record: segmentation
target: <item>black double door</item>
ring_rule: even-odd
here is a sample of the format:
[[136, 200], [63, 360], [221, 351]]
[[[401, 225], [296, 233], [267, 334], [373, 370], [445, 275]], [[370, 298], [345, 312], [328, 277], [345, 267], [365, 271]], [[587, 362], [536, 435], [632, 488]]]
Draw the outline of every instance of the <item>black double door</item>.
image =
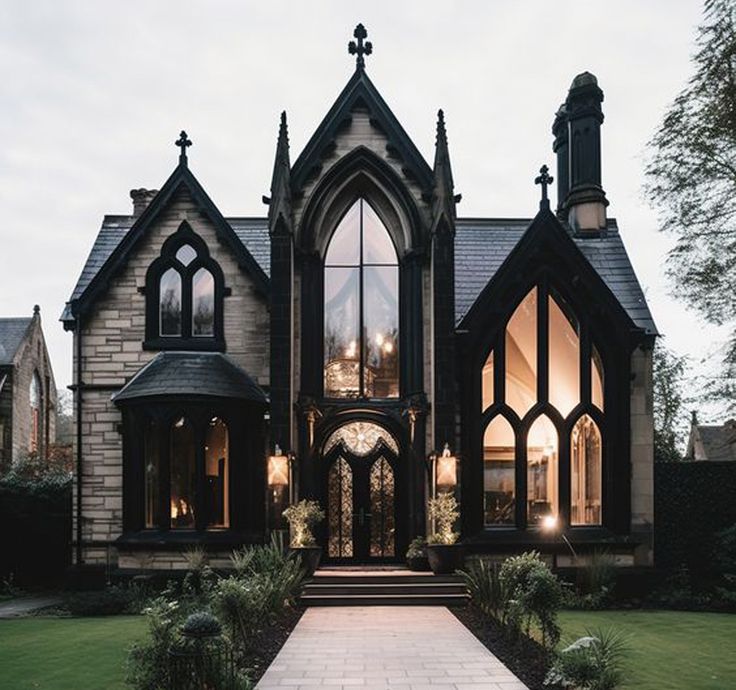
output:
[[390, 562], [397, 557], [397, 522], [396, 509], [397, 457], [391, 449], [381, 444], [367, 455], [355, 455], [339, 444], [323, 460], [327, 469], [324, 484], [325, 507], [327, 516], [326, 555], [330, 561], [362, 563], [379, 562]]

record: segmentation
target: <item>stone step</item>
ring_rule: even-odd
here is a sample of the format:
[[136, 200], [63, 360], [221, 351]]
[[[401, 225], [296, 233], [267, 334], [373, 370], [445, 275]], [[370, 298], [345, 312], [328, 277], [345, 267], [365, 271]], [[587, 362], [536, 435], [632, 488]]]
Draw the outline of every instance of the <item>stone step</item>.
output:
[[448, 595], [442, 594], [360, 594], [344, 595], [302, 594], [301, 603], [305, 606], [445, 606], [464, 606], [467, 601], [467, 594]]
[[466, 589], [462, 582], [426, 582], [418, 583], [350, 582], [336, 582], [330, 583], [312, 582], [305, 585], [304, 593], [311, 595], [342, 595], [389, 594], [393, 595], [406, 594], [428, 594], [465, 595]]

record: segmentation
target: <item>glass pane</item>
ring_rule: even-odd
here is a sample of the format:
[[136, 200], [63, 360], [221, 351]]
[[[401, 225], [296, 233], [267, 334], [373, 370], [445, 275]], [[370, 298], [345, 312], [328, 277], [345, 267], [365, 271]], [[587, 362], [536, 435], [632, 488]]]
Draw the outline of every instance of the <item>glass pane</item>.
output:
[[357, 200], [339, 223], [329, 243], [325, 261], [326, 266], [357, 266], [360, 262], [360, 200]]
[[558, 302], [550, 296], [548, 301], [549, 310], [549, 402], [565, 417], [580, 402], [580, 347], [578, 322], [567, 305]]
[[370, 473], [370, 556], [386, 558], [395, 556], [395, 520], [394, 507], [395, 489], [393, 468], [385, 458], [380, 458], [373, 463]]
[[33, 409], [40, 409], [41, 405], [41, 386], [40, 379], [37, 373], [34, 372], [31, 382], [29, 391], [30, 403], [30, 407]]
[[483, 440], [484, 464], [484, 525], [512, 525], [515, 521], [515, 438], [513, 428], [504, 417], [498, 416], [493, 419], [486, 429]]
[[196, 257], [197, 253], [190, 245], [186, 244], [182, 245], [176, 253], [176, 257], [184, 266], [188, 266]]
[[210, 421], [207, 431], [205, 443], [206, 504], [207, 513], [206, 518], [206, 526], [217, 527], [229, 527], [229, 438], [227, 426], [220, 418], [214, 418]]
[[144, 439], [145, 493], [145, 527], [150, 528], [158, 526], [159, 504], [160, 460], [159, 425], [150, 421], [146, 428]]
[[325, 328], [324, 343], [325, 363], [324, 378], [325, 396], [330, 397], [357, 397], [359, 393], [360, 378], [359, 369], [360, 358], [359, 343], [359, 268], [326, 268], [324, 277], [325, 309]]
[[195, 462], [195, 447], [194, 432], [191, 424], [182, 417], [172, 426], [171, 433], [170, 480], [171, 488], [170, 511], [172, 528], [194, 528], [195, 524], [194, 512]]
[[505, 390], [506, 402], [521, 418], [537, 401], [537, 288], [535, 287], [527, 295], [517, 308], [508, 323], [505, 336], [506, 354]]
[[174, 269], [170, 268], [161, 276], [160, 283], [160, 335], [164, 336], [177, 335], [181, 335], [181, 297], [182, 287], [180, 274]]
[[571, 525], [601, 525], [602, 485], [602, 451], [601, 434], [596, 424], [588, 415], [584, 415], [574, 426], [571, 437]]
[[592, 403], [602, 411], [604, 410], [604, 371], [601, 356], [594, 345], [591, 354], [591, 397]]
[[365, 264], [397, 264], [397, 254], [387, 229], [368, 202], [363, 201], [363, 260]]
[[328, 556], [336, 558], [349, 558], [353, 556], [353, 487], [352, 470], [346, 461], [339, 457], [329, 470], [328, 481]]
[[192, 282], [192, 335], [197, 336], [210, 336], [214, 334], [214, 279], [211, 273], [205, 268], [200, 268], [194, 275]]
[[482, 370], [482, 405], [481, 410], [483, 411], [493, 404], [494, 400], [494, 354], [492, 350]]
[[380, 398], [397, 397], [399, 393], [398, 338], [398, 268], [394, 266], [364, 267], [364, 292], [365, 364], [364, 383], [366, 396]]
[[348, 423], [340, 427], [330, 436], [325, 444], [323, 453], [327, 454], [336, 444], [342, 443], [346, 449], [354, 455], [363, 456], [367, 455], [372, 451], [382, 442], [398, 455], [398, 446], [393, 436], [382, 427], [370, 422], [358, 421]]
[[558, 437], [556, 429], [548, 417], [542, 415], [534, 423], [528, 432], [527, 449], [527, 510], [528, 522], [530, 526], [537, 524], [546, 516], [551, 515], [557, 517], [559, 508], [558, 499]]

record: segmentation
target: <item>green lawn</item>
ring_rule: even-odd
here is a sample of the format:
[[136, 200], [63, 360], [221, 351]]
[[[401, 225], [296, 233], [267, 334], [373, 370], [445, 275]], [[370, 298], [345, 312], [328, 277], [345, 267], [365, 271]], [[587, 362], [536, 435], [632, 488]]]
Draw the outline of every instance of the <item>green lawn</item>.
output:
[[123, 690], [125, 652], [131, 643], [145, 636], [146, 620], [139, 616], [111, 616], [105, 617], [64, 619], [60, 618], [32, 618], [0, 620], [0, 690]]
[[723, 690], [736, 687], [736, 615], [647, 610], [643, 611], [561, 612], [560, 621], [563, 631], [563, 643], [583, 635], [585, 628], [599, 628], [614, 627], [629, 634], [630, 657], [628, 683], [623, 687], [641, 690]]

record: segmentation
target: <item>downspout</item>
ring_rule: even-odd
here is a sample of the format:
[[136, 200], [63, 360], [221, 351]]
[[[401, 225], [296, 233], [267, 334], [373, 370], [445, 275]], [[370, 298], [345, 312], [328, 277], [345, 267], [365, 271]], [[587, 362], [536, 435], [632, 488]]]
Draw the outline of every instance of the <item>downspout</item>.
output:
[[77, 486], [76, 505], [76, 566], [83, 564], [82, 553], [82, 431], [82, 348], [82, 338], [81, 317], [77, 316], [76, 329], [76, 358], [77, 362], [76, 381], [76, 413], [76, 439], [77, 443], [76, 454], [76, 482]]

